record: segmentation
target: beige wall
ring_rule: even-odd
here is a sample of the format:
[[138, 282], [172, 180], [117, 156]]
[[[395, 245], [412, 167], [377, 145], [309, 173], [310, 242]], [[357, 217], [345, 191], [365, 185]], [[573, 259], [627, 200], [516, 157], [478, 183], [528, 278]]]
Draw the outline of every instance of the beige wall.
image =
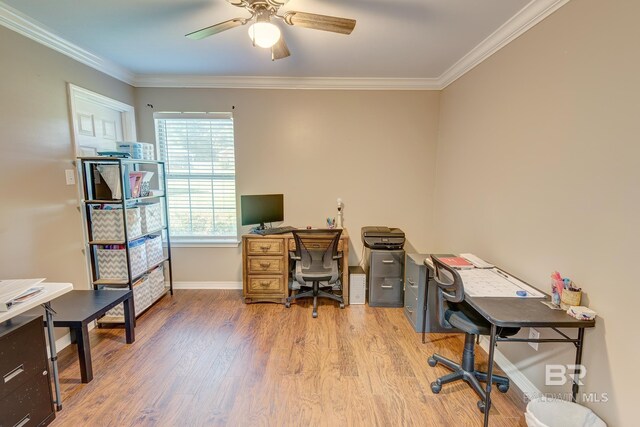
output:
[[0, 56], [2, 63], [0, 70], [0, 196], [0, 277], [46, 277], [49, 281], [72, 282], [75, 288], [88, 289], [84, 256], [81, 252], [83, 245], [82, 222], [77, 208], [78, 203], [76, 187], [65, 185], [65, 169], [74, 169], [71, 162], [74, 157], [69, 122], [66, 84], [69, 82], [129, 104], [133, 104], [133, 88], [94, 70], [5, 28], [0, 26]]
[[[597, 329], [586, 334], [585, 362], [589, 369], [583, 392], [609, 393], [609, 403], [589, 405], [612, 426], [632, 425], [637, 416], [634, 404], [639, 379], [635, 364], [639, 352], [636, 309], [640, 296], [634, 265], [638, 262], [640, 234], [640, 145], [637, 140], [640, 133], [640, 58], [638, 53], [640, 1], [575, 0], [571, 2], [442, 92], [438, 153], [435, 220], [438, 249], [450, 252], [471, 252], [505, 267], [546, 290], [550, 273], [556, 269], [575, 280], [587, 292], [590, 305], [599, 313]], [[541, 390], [558, 393], [569, 387], [544, 387], [544, 363], [572, 363], [573, 348], [541, 344], [539, 353], [522, 344], [503, 344], [499, 347]]]
[[[360, 228], [366, 225], [387, 225], [400, 227], [405, 231], [412, 246], [422, 251], [432, 248], [432, 199], [439, 96], [439, 92], [417, 91], [332, 91], [284, 90], [147, 89], [136, 89], [137, 126], [140, 140], [153, 142], [155, 138], [152, 113], [162, 111], [233, 111], [235, 124], [237, 183], [237, 194], [283, 193], [285, 198], [285, 224], [297, 226], [322, 226], [327, 216], [335, 216], [337, 198], [341, 196], [345, 205], [345, 224], [352, 236], [350, 264], [357, 265], [361, 253]], [[175, 248], [174, 253], [175, 281], [241, 281], [241, 248]]]

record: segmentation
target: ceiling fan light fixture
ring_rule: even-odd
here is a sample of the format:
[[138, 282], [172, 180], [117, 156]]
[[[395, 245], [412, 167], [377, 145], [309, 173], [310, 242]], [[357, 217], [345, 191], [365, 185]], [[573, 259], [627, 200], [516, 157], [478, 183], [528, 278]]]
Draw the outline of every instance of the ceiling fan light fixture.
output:
[[270, 48], [277, 43], [281, 36], [281, 31], [277, 26], [269, 22], [255, 22], [248, 29], [249, 36], [254, 44], [263, 48]]

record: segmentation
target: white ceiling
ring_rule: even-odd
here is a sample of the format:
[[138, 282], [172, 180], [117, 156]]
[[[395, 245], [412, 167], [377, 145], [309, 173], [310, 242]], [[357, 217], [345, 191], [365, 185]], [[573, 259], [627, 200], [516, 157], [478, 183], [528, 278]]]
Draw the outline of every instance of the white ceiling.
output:
[[293, 0], [280, 10], [294, 10], [357, 19], [356, 28], [350, 36], [280, 25], [292, 55], [287, 59], [271, 62], [269, 50], [252, 47], [245, 25], [199, 41], [184, 38], [186, 33], [235, 17], [247, 17], [249, 13], [222, 0], [3, 0], [6, 4], [69, 42], [123, 67], [136, 75], [173, 75], [295, 77], [406, 78], [434, 79], [443, 75], [446, 71], [527, 5], [541, 0]]

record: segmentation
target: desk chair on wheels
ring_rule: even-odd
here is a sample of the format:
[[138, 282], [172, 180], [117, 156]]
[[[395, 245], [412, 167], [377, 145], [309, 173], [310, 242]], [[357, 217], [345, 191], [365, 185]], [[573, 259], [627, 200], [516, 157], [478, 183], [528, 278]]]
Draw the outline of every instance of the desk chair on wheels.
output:
[[[441, 326], [449, 328], [457, 328], [465, 333], [465, 339], [462, 362], [458, 364], [442, 356], [435, 354], [428, 359], [428, 364], [433, 367], [440, 363], [454, 372], [439, 378], [431, 384], [432, 392], [436, 394], [440, 392], [443, 384], [461, 380], [466, 381], [481, 398], [477, 405], [481, 412], [485, 413], [486, 392], [479, 383], [487, 381], [487, 373], [475, 370], [475, 357], [474, 349], [476, 337], [480, 335], [491, 335], [491, 324], [472, 308], [469, 304], [464, 301], [464, 289], [462, 279], [456, 270], [446, 265], [435, 256], [431, 256], [436, 270], [434, 279], [438, 287], [438, 299], [444, 298], [447, 308], [441, 312], [440, 319]], [[492, 375], [492, 383], [496, 384], [500, 392], [506, 393], [509, 388], [509, 379], [503, 376]], [[512, 336], [519, 332], [519, 328], [508, 328], [498, 328], [498, 335], [502, 337]]]
[[324, 229], [315, 229], [313, 230], [296, 230], [292, 231], [295, 240], [296, 248], [295, 252], [290, 252], [290, 258], [295, 267], [292, 273], [294, 282], [292, 283], [293, 289], [305, 287], [310, 287], [310, 290], [290, 296], [286, 299], [285, 306], [289, 309], [292, 301], [303, 298], [313, 298], [313, 309], [312, 316], [316, 319], [318, 315], [317, 308], [318, 297], [327, 298], [340, 302], [340, 308], [345, 308], [343, 296], [324, 291], [320, 288], [334, 288], [341, 285], [340, 280], [341, 274], [339, 261], [343, 255], [338, 252], [338, 244], [342, 230]]

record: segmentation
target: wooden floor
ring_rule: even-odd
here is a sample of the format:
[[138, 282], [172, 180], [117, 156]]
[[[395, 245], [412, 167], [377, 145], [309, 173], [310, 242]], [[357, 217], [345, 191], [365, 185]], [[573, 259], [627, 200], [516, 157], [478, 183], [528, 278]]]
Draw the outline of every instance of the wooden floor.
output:
[[[444, 367], [429, 368], [425, 359], [434, 352], [459, 360], [462, 348], [461, 336], [432, 334], [430, 343], [421, 344], [420, 335], [412, 331], [401, 310], [354, 305], [341, 310], [331, 302], [321, 303], [318, 319], [312, 319], [310, 305], [304, 303], [287, 308], [274, 304], [243, 305], [240, 291], [182, 290], [164, 298], [137, 321], [135, 344], [125, 345], [123, 329], [95, 329], [91, 332], [94, 378], [90, 384], [81, 384], [75, 346], [68, 346], [60, 354], [63, 407], [52, 426], [296, 426], [300, 425], [323, 426], [478, 426], [482, 424], [482, 415], [475, 406], [478, 398], [466, 384], [446, 384], [439, 396], [431, 393], [429, 383], [448, 371]], [[495, 391], [491, 426], [525, 426], [515, 392], [504, 395]], [[477, 349], [481, 365], [486, 353]]]

